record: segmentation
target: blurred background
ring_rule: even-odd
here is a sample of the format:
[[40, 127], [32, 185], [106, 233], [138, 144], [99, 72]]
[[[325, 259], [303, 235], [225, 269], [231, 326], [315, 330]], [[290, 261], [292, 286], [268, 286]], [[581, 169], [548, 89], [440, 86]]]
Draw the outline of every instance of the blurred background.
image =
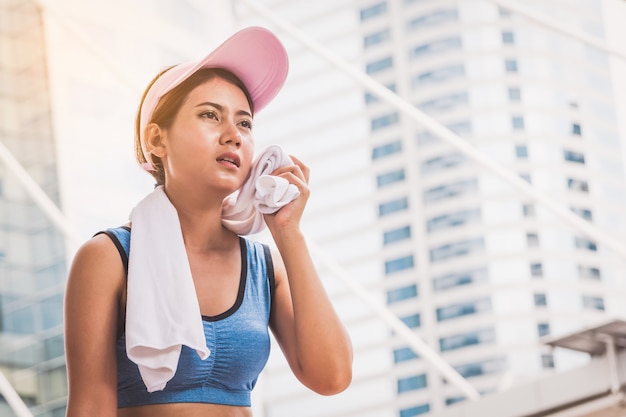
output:
[[258, 149], [277, 143], [310, 166], [312, 194], [303, 223], [326, 287], [350, 333], [355, 349], [354, 382], [344, 393], [328, 398], [310, 393], [295, 380], [276, 346], [254, 394], [254, 417], [570, 416], [577, 417], [625, 417], [621, 394], [626, 375], [626, 216], [625, 140], [626, 136], [626, 0], [169, 0], [0, 0], [0, 393], [0, 416], [64, 417], [67, 392], [63, 345], [62, 306], [66, 274], [76, 248], [99, 230], [124, 224], [133, 206], [154, 187], [152, 179], [135, 164], [133, 147], [134, 117], [143, 89], [158, 71], [170, 65], [201, 57], [239, 28], [258, 24], [274, 31], [286, 45], [292, 64], [284, 90], [255, 120]]

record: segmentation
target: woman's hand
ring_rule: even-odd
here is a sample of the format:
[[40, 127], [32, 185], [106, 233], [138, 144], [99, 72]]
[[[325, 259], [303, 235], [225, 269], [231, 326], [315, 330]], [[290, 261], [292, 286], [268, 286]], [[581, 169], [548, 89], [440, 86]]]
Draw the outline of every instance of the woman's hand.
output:
[[310, 169], [295, 157], [290, 155], [294, 165], [284, 166], [275, 170], [271, 175], [280, 177], [286, 179], [289, 183], [295, 185], [301, 194], [294, 200], [273, 214], [265, 214], [264, 217], [266, 223], [272, 234], [283, 231], [299, 230], [300, 222], [305, 206], [310, 194], [308, 185]]

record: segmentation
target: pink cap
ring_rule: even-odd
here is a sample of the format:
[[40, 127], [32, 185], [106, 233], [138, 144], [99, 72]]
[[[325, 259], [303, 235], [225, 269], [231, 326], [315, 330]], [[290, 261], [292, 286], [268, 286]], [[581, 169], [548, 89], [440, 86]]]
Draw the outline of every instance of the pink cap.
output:
[[144, 99], [140, 113], [140, 141], [143, 154], [147, 162], [143, 165], [146, 170], [150, 171], [154, 170], [144, 142], [144, 131], [153, 114], [160, 99], [167, 93], [200, 69], [205, 68], [223, 68], [235, 74], [247, 88], [253, 102], [255, 113], [265, 107], [275, 96], [282, 87], [287, 77], [289, 63], [286, 51], [279, 39], [269, 30], [259, 27], [248, 27], [239, 31], [225, 41], [204, 58], [198, 61], [178, 65], [170, 69], [160, 76], [150, 88]]

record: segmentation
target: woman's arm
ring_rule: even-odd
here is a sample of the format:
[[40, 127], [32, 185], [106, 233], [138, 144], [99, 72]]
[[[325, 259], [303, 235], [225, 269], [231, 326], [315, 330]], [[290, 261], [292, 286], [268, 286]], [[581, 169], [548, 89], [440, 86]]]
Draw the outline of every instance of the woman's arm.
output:
[[296, 165], [276, 171], [273, 175], [280, 175], [297, 185], [301, 193], [300, 197], [274, 214], [266, 216], [266, 221], [280, 254], [273, 253], [276, 286], [272, 311], [271, 328], [295, 375], [303, 384], [319, 394], [330, 395], [341, 392], [349, 386], [352, 376], [352, 347], [348, 334], [339, 319], [320, 280], [308, 250], [305, 239], [299, 228], [300, 219], [309, 194], [307, 183], [308, 179], [308, 170], [300, 161], [292, 157]]
[[80, 248], [74, 258], [68, 278], [65, 297], [65, 347], [69, 388], [67, 411], [66, 417], [115, 417], [117, 413], [117, 372], [115, 348], [121, 292], [125, 283], [125, 273], [119, 253], [111, 240], [105, 235], [98, 235], [87, 242]]

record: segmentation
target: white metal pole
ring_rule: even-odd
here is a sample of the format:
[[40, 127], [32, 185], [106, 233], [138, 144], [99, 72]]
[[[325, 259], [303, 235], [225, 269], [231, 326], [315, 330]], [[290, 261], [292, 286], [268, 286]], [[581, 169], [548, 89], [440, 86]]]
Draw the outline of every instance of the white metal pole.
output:
[[79, 240], [75, 230], [71, 227], [63, 214], [56, 205], [41, 188], [0, 140], [0, 160], [16, 178], [20, 183], [27, 193], [41, 209], [44, 213], [52, 222], [66, 237], [70, 241], [72, 245], [78, 245]]
[[333, 54], [325, 47], [309, 37], [299, 29], [282, 19], [265, 7], [252, 0], [239, 0], [257, 13], [270, 21], [318, 55], [359, 83], [364, 87], [389, 103], [404, 114], [419, 123], [436, 136], [454, 146], [483, 167], [521, 192], [542, 205], [585, 235], [613, 250], [626, 259], [626, 245], [599, 229], [570, 210], [562, 205], [552, 197], [539, 191], [512, 171], [497, 163], [478, 151], [469, 143], [444, 126], [380, 83], [363, 72], [357, 69], [341, 58]]
[[432, 364], [440, 373], [454, 385], [470, 400], [475, 401], [480, 398], [480, 394], [453, 368], [435, 351], [431, 348], [389, 309], [375, 300], [362, 286], [356, 283], [342, 267], [314, 242], [308, 242], [309, 247], [315, 259], [320, 261], [353, 292], [367, 305], [371, 308], [391, 327], [408, 342], [411, 347], [428, 362]]
[[33, 417], [33, 415], [17, 393], [12, 386], [2, 371], [0, 369], [0, 392], [12, 410], [16, 413], [17, 417]]

